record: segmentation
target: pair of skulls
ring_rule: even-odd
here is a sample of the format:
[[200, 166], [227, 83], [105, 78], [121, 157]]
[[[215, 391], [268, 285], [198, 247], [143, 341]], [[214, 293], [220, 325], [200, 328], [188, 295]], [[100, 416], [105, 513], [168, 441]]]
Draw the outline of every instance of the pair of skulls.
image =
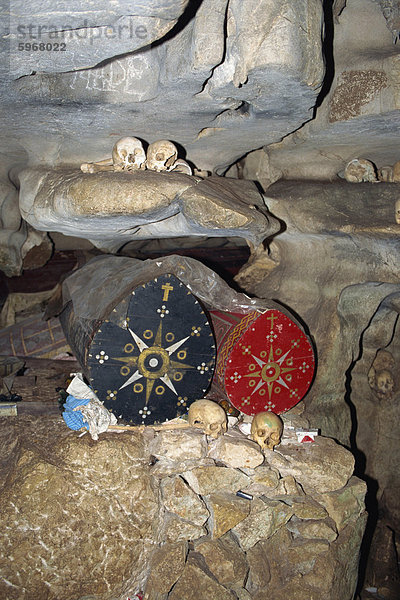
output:
[[133, 137], [125, 137], [117, 141], [113, 148], [112, 157], [114, 169], [119, 171], [126, 170], [130, 171], [138, 169], [149, 169], [157, 172], [168, 171], [172, 171], [184, 173], [191, 175], [192, 173], [190, 166], [183, 160], [178, 158], [178, 151], [175, 145], [171, 142], [167, 140], [159, 140], [149, 145], [146, 153], [140, 140]]
[[374, 183], [379, 181], [388, 183], [395, 182], [400, 182], [400, 160], [393, 167], [389, 166], [384, 166], [379, 169], [377, 169], [374, 163], [364, 158], [355, 158], [346, 165], [344, 172], [344, 178], [349, 182], [353, 183], [372, 182]]
[[[217, 403], [206, 399], [202, 399], [194, 402], [189, 408], [188, 419], [191, 426], [201, 430], [210, 437], [217, 438], [227, 431], [227, 416], [225, 410]], [[251, 439], [258, 443], [262, 450], [267, 449], [272, 449], [280, 443], [283, 431], [283, 423], [279, 416], [271, 412], [261, 412], [254, 416], [251, 427]]]

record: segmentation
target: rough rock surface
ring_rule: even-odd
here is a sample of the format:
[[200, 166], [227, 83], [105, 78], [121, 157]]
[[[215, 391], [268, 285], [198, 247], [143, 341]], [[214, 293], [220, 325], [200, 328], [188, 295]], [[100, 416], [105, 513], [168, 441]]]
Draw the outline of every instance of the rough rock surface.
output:
[[[146, 600], [188, 600], [210, 598], [225, 600], [304, 597], [326, 600], [352, 600], [357, 579], [358, 555], [365, 524], [364, 497], [366, 486], [355, 477], [337, 491], [337, 479], [333, 478], [330, 492], [304, 494], [296, 481], [270, 465], [268, 454], [264, 465], [242, 472], [237, 468], [218, 466], [201, 466], [172, 477], [169, 469], [163, 474], [151, 458], [155, 449], [161, 457], [164, 441], [169, 462], [184, 466], [191, 439], [200, 463], [205, 452], [199, 438], [207, 445], [206, 436], [194, 430], [155, 432], [148, 428], [101, 435], [97, 442], [66, 428], [60, 417], [35, 417], [1, 418], [0, 437], [1, 474], [0, 503], [1, 529], [0, 596], [6, 600], [122, 600], [144, 591]], [[236, 496], [236, 490], [259, 479], [259, 470], [264, 478], [272, 473], [281, 481], [291, 478], [293, 495], [268, 498], [266, 491], [261, 498], [245, 499]], [[308, 462], [309, 453], [304, 453], [304, 469], [318, 469], [314, 461]], [[332, 441], [340, 465], [343, 449]], [[289, 445], [301, 452], [304, 445], [291, 441]], [[333, 464], [336, 455], [332, 450], [329, 455]], [[247, 438], [243, 435], [242, 444], [246, 446]]]
[[238, 497], [234, 494], [224, 491], [218, 491], [206, 497], [206, 502], [210, 512], [210, 518], [208, 526], [212, 539], [217, 539], [232, 529], [249, 515], [250, 509], [249, 501]]
[[250, 479], [245, 474], [238, 470], [232, 468], [215, 466], [206, 466], [193, 469], [182, 475], [195, 492], [201, 495], [207, 495], [225, 489], [225, 490], [235, 492], [250, 483]]
[[209, 513], [205, 505], [200, 499], [184, 481], [181, 477], [168, 477], [163, 479], [160, 486], [162, 499], [165, 509], [188, 521], [200, 526], [204, 524], [209, 517]]
[[[329, 515], [335, 522], [339, 532], [343, 529], [354, 516], [363, 512], [363, 504], [367, 488], [365, 483], [356, 477], [352, 477], [347, 486], [335, 491], [322, 494], [318, 496], [319, 503], [323, 505]], [[300, 516], [297, 512], [296, 516]]]
[[175, 542], [164, 544], [155, 550], [151, 558], [150, 567], [150, 575], [146, 584], [146, 592], [147, 596], [153, 598], [158, 594], [167, 594], [181, 575], [185, 565], [188, 548], [187, 547], [187, 542]]
[[151, 454], [158, 459], [167, 459], [175, 462], [191, 460], [199, 460], [205, 457], [207, 452], [207, 444], [204, 436], [197, 431], [187, 431], [182, 432], [176, 431], [161, 431], [151, 443], [150, 448]]
[[[76, 69], [92, 67], [107, 59], [137, 50], [164, 36], [176, 23], [188, 3], [188, 0], [152, 0], [149, 6], [139, 1], [128, 2], [121, 0], [114, 1], [111, 12], [109, 3], [103, 0], [87, 7], [83, 10], [79, 2], [73, 1], [69, 3], [67, 12], [61, 7], [47, 0], [13, 7], [10, 22], [11, 39], [18, 43], [10, 44], [10, 62], [12, 66], [12, 76], [17, 77], [28, 75], [32, 71], [52, 73], [71, 71]], [[44, 44], [65, 43], [65, 51], [62, 45], [58, 48], [61, 57], [56, 61], [49, 51], [35, 51], [25, 54], [18, 50], [17, 44], [29, 41]]]
[[159, 532], [158, 539], [159, 543], [165, 541], [169, 542], [191, 540], [196, 540], [206, 535], [207, 531], [205, 528], [190, 521], [185, 520], [173, 514], [165, 513], [162, 527]]
[[249, 165], [244, 174], [247, 178], [259, 180], [265, 188], [279, 178], [328, 181], [337, 179], [338, 173], [342, 176], [346, 163], [355, 158], [365, 158], [373, 161], [377, 168], [393, 164], [400, 159], [398, 140], [400, 128], [400, 98], [399, 94], [400, 62], [398, 43], [393, 44], [393, 36], [386, 23], [385, 16], [394, 15], [399, 3], [381, 2], [382, 8], [376, 0], [347, 0], [346, 6], [336, 22], [328, 21], [326, 30], [328, 37], [326, 46], [328, 67], [323, 94], [313, 119], [283, 140], [258, 151], [245, 162]]
[[[105, 14], [103, 6], [87, 17], [88, 25], [82, 28], [83, 15], [72, 12], [70, 28], [80, 27], [83, 39], [78, 39], [78, 32], [68, 35], [66, 52], [53, 52], [17, 51], [18, 43], [34, 42], [27, 27], [19, 37], [16, 27], [25, 23], [24, 16], [15, 15], [10, 46], [11, 58], [18, 58], [16, 69], [6, 74], [7, 100], [14, 110], [1, 125], [14, 130], [13, 144], [4, 146], [13, 154], [22, 148], [29, 162], [70, 164], [109, 157], [115, 136], [134, 135], [150, 143], [156, 139], [171, 139], [184, 146], [190, 161], [203, 170], [227, 166], [250, 150], [272, 141], [278, 141], [309, 118], [323, 77], [323, 61], [321, 53], [322, 6], [317, 0], [296, 0], [295, 4], [253, 0], [209, 0], [190, 2], [171, 35], [165, 35], [188, 4], [183, 0], [167, 2], [134, 3], [130, 8], [122, 1]], [[25, 112], [30, 103], [35, 103], [35, 126], [29, 123]], [[44, 11], [33, 22], [45, 26], [54, 16]], [[33, 144], [41, 138], [41, 152], [36, 156]], [[126, 28], [118, 36], [118, 26], [130, 26], [132, 21], [133, 34]], [[59, 10], [57, 16], [60, 23], [70, 14]], [[137, 26], [146, 27], [146, 34], [137, 35]], [[104, 26], [100, 33], [92, 24]], [[53, 127], [58, 121], [62, 121], [62, 127]], [[157, 36], [160, 42], [150, 46]]]
[[244, 444], [243, 440], [232, 435], [227, 434], [221, 437], [211, 444], [208, 456], [222, 463], [227, 466], [242, 469], [253, 469], [264, 462], [264, 457], [258, 445], [251, 440], [247, 440]]
[[306, 493], [323, 493], [342, 488], [347, 484], [354, 470], [354, 457], [344, 448], [339, 446], [331, 439], [318, 436], [314, 443], [301, 444], [300, 448], [294, 445], [282, 446], [274, 451], [268, 451], [268, 461], [278, 469], [282, 475], [291, 475], [299, 482]]
[[216, 578], [220, 584], [227, 586], [234, 585], [243, 586], [248, 570], [248, 564], [245, 555], [230, 534], [228, 534], [216, 540], [208, 540], [200, 541], [195, 547], [196, 552], [199, 552], [204, 558], [208, 568]]
[[272, 536], [275, 532], [291, 518], [293, 514], [291, 507], [282, 502], [267, 499], [267, 498], [257, 499], [252, 502], [251, 510], [249, 516], [233, 528], [233, 532], [243, 550], [247, 550], [256, 544], [259, 539], [267, 539]]
[[92, 441], [88, 435], [80, 439], [66, 428], [61, 419], [37, 419], [31, 423], [21, 416], [16, 424], [2, 421], [2, 457], [7, 456], [7, 461], [2, 461], [1, 542], [2, 553], [0, 595], [8, 600], [80, 598], [87, 595], [103, 598], [121, 597], [128, 586], [142, 587], [147, 563], [154, 548], [154, 540], [160, 523], [157, 497], [152, 487], [145, 448], [141, 436], [103, 434], [97, 443]]
[[194, 554], [189, 557], [182, 575], [173, 589], [169, 596], [169, 600], [203, 600], [208, 597], [217, 600], [235, 600], [234, 593], [218, 583], [215, 578], [211, 576], [204, 570], [201, 559]]

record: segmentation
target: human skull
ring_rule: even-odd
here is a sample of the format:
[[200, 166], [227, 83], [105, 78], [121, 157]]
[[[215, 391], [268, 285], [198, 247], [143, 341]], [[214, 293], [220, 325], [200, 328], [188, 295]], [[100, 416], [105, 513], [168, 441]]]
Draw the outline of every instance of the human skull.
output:
[[114, 146], [112, 152], [112, 158], [115, 170], [119, 171], [143, 169], [145, 164], [146, 156], [141, 142], [137, 138], [131, 137], [124, 137], [117, 141]]
[[384, 166], [379, 169], [378, 173], [378, 177], [380, 181], [385, 182], [393, 182], [393, 168], [390, 166]]
[[272, 412], [268, 411], [269, 412], [260, 412], [254, 416], [251, 426], [251, 439], [258, 443], [261, 449], [268, 449], [273, 450], [275, 446], [279, 444], [283, 433], [283, 423], [279, 416]]
[[377, 182], [376, 169], [374, 164], [370, 161], [366, 159], [359, 159], [355, 158], [346, 165], [344, 173], [344, 177], [347, 181], [352, 183], [371, 182]]
[[189, 424], [193, 427], [201, 429], [206, 435], [216, 438], [227, 431], [227, 416], [223, 408], [215, 402], [206, 399], [202, 399], [194, 402], [189, 409], [188, 416]]
[[387, 370], [383, 370], [376, 373], [375, 380], [375, 390], [376, 394], [380, 400], [390, 399], [393, 396], [394, 382], [393, 376], [391, 372]]
[[176, 146], [171, 142], [167, 140], [159, 140], [149, 145], [147, 152], [146, 167], [151, 170], [158, 171], [169, 171], [175, 162], [178, 156], [178, 152]]
[[395, 219], [396, 223], [400, 225], [400, 200], [397, 200], [395, 204]]

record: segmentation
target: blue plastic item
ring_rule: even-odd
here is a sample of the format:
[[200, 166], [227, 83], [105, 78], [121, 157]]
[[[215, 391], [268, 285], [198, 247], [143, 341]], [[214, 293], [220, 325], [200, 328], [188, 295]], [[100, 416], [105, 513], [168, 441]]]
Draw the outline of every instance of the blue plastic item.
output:
[[78, 430], [82, 428], [90, 429], [88, 423], [85, 421], [81, 411], [74, 411], [73, 409], [79, 406], [85, 405], [89, 403], [91, 399], [78, 399], [69, 394], [64, 405], [65, 410], [62, 414], [63, 419], [68, 427], [73, 430]]

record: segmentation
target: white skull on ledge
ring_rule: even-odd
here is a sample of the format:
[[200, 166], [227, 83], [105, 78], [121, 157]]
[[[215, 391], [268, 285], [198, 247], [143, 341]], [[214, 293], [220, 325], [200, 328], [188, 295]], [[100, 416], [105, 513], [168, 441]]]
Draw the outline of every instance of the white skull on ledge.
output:
[[167, 140], [160, 140], [150, 144], [147, 151], [146, 168], [150, 170], [153, 170], [158, 172], [170, 170], [178, 156], [178, 152], [176, 146], [171, 142]]
[[258, 443], [262, 450], [267, 449], [273, 450], [275, 446], [280, 443], [283, 431], [283, 423], [279, 416], [272, 412], [268, 411], [266, 412], [260, 412], [254, 416], [251, 426], [251, 439]]
[[223, 408], [215, 402], [204, 399], [195, 401], [190, 407], [188, 414], [188, 419], [191, 426], [202, 430], [207, 435], [216, 438], [227, 431], [227, 416]]
[[115, 144], [112, 151], [112, 159], [114, 167], [114, 170], [118, 171], [143, 169], [146, 158], [145, 152], [142, 144], [139, 139], [132, 137], [125, 137], [118, 140]]

